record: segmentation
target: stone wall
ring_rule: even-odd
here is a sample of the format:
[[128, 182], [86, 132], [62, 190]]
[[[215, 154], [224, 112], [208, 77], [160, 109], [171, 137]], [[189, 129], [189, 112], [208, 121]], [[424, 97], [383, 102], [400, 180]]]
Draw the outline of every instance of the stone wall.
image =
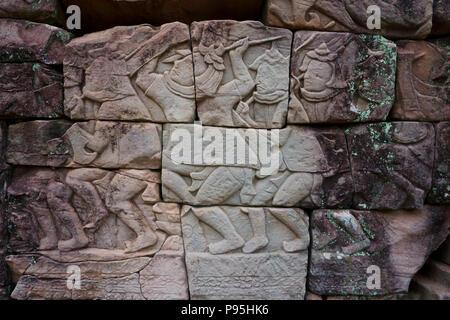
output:
[[[105, 1], [62, 0], [36, 1], [14, 0], [0, 3], [0, 299], [312, 299], [450, 299], [448, 238], [450, 222], [450, 161], [449, 2], [437, 0], [391, 1], [304, 0], [196, 1], [177, 0]], [[82, 9], [82, 30], [66, 31], [64, 9], [74, 3]], [[382, 10], [381, 30], [366, 29], [367, 6], [377, 4]]]

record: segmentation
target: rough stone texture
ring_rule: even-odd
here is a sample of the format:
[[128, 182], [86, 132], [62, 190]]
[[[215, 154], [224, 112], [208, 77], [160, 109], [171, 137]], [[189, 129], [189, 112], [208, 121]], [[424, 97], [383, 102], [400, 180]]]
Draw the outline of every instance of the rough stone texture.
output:
[[160, 169], [161, 164], [161, 125], [150, 123], [117, 122], [97, 121], [81, 122], [73, 124], [65, 120], [36, 121], [24, 122], [9, 126], [7, 157], [7, 162], [18, 165], [26, 165], [64, 167], [75, 167], [86, 166], [104, 168]]
[[[353, 188], [348, 158], [348, 154], [343, 130], [335, 128], [314, 128], [290, 126], [278, 131], [273, 131], [268, 138], [266, 130], [244, 129], [230, 129], [184, 125], [165, 124], [164, 129], [164, 142], [162, 180], [163, 184], [162, 191], [164, 201], [189, 203], [195, 205], [220, 205], [225, 204], [234, 205], [317, 208], [328, 207], [350, 207]], [[194, 151], [201, 159], [178, 158], [178, 153], [191, 154], [191, 136], [193, 140]], [[224, 146], [237, 151], [237, 162], [234, 154], [226, 155], [219, 152]], [[270, 157], [260, 156], [270, 147]], [[214, 136], [215, 142], [211, 143], [207, 136]], [[274, 132], [279, 132], [278, 141]], [[280, 149], [274, 148], [279, 143]], [[180, 141], [179, 133], [183, 135]], [[210, 155], [217, 152], [215, 156]]]
[[198, 108], [198, 116], [204, 125], [212, 125], [234, 127], [269, 128], [281, 128], [285, 125], [288, 102], [290, 49], [292, 40], [292, 32], [284, 29], [268, 27], [259, 22], [253, 21], [240, 22], [229, 20], [194, 22], [191, 27], [196, 87], [196, 97]]
[[73, 119], [90, 120], [94, 119], [107, 120], [148, 120], [158, 122], [193, 122], [195, 115], [195, 97], [192, 56], [189, 40], [189, 27], [181, 23], [171, 23], [158, 27], [146, 25], [115, 28], [74, 39], [67, 47], [67, 53], [64, 60], [65, 92], [65, 114]]
[[72, 37], [71, 33], [59, 28], [45, 24], [30, 22], [31, 21], [8, 19], [0, 19], [0, 62], [14, 63], [17, 62], [39, 62], [51, 65], [59, 64], [63, 63], [65, 45], [69, 42]]
[[446, 0], [433, 0], [433, 13], [432, 26], [431, 35], [444, 35], [450, 33], [450, 3]]
[[182, 225], [186, 254], [186, 261], [189, 283], [189, 287], [192, 299], [303, 299], [305, 294], [305, 283], [308, 254], [309, 237], [308, 228], [309, 224], [307, 215], [300, 209], [290, 209], [238, 207], [211, 207], [193, 208], [185, 205], [182, 209]]
[[397, 42], [398, 50], [398, 65], [396, 91], [396, 101], [392, 110], [391, 117], [395, 119], [406, 120], [429, 121], [441, 121], [450, 120], [450, 81], [448, 75], [450, 72], [450, 37], [431, 41], [421, 41], [403, 40]]
[[291, 98], [289, 104], [288, 123], [313, 123], [356, 122], [385, 120], [393, 104], [395, 95], [396, 47], [394, 43], [380, 36], [360, 35], [345, 33], [302, 31], [295, 32], [293, 47], [293, 55], [291, 67]]
[[346, 130], [355, 190], [353, 202], [353, 207], [357, 209], [380, 209], [393, 210], [401, 208], [409, 209], [422, 208], [425, 198], [431, 187], [434, 152], [435, 148], [435, 133], [432, 123], [408, 122], [385, 122], [358, 126]]
[[6, 187], [10, 169], [5, 162], [6, 138], [7, 130], [7, 126], [4, 121], [0, 121], [0, 300], [7, 299], [8, 295], [9, 297], [8, 291], [9, 277], [5, 262], [4, 261], [5, 258], [8, 238], [7, 229], [8, 227], [7, 220], [4, 213], [5, 203], [4, 199], [5, 195]]
[[65, 21], [65, 16], [58, 0], [44, 0], [46, 1], [38, 0], [2, 0], [0, 3], [0, 18], [10, 18], [21, 19], [51, 24], [63, 25]]
[[434, 162], [432, 186], [431, 190], [427, 198], [427, 202], [437, 204], [450, 204], [450, 122], [440, 122], [435, 125], [436, 137], [436, 145]]
[[61, 73], [43, 64], [35, 63], [0, 63], [0, 118], [53, 118], [63, 116], [63, 78]]
[[[358, 1], [350, 0], [268, 0], [265, 12], [265, 24], [294, 29], [305, 29], [321, 31], [336, 31], [369, 34], [378, 34], [393, 38], [423, 39], [431, 33], [432, 23], [433, 0], [393, 0], [388, 2], [381, 0], [362, 0]], [[368, 30], [367, 25], [367, 8], [372, 5], [377, 5], [381, 11], [381, 30]]]
[[[14, 170], [11, 184], [8, 188], [7, 217], [10, 226], [8, 247], [10, 254], [7, 261], [12, 271], [13, 281], [18, 283], [11, 296], [16, 299], [42, 298], [103, 299], [187, 299], [187, 282], [184, 270], [184, 258], [180, 221], [180, 208], [177, 204], [160, 203], [159, 192], [160, 177], [158, 172], [147, 170], [128, 170], [110, 171], [99, 169], [56, 169], [19, 167]], [[80, 268], [82, 277], [81, 290], [68, 290], [66, 284], [68, 267], [74, 265]], [[112, 293], [108, 289], [111, 285], [116, 286]]]
[[[430, 253], [438, 248], [448, 235], [450, 223], [450, 212], [447, 206], [426, 206], [419, 210], [400, 210], [387, 212], [344, 210], [324, 210], [314, 211], [312, 215], [312, 238], [313, 248], [312, 252], [309, 278], [309, 290], [316, 294], [345, 296], [350, 295], [383, 295], [406, 292], [412, 277], [422, 267]], [[380, 289], [369, 289], [367, 283], [373, 272], [367, 273], [368, 266], [378, 266], [380, 270]]]
[[175, 21], [180, 21], [186, 23], [211, 19], [258, 20], [265, 0], [228, 0], [226, 1], [218, 0], [115, 0], [61, 0], [65, 7], [72, 4], [79, 5], [83, 14], [82, 31], [89, 32], [107, 29], [119, 25], [134, 25], [144, 23], [149, 23], [153, 25], [160, 25]]
[[416, 274], [411, 284], [409, 297], [410, 299], [431, 300], [450, 300], [450, 267], [449, 265], [436, 260], [430, 259], [417, 275]]

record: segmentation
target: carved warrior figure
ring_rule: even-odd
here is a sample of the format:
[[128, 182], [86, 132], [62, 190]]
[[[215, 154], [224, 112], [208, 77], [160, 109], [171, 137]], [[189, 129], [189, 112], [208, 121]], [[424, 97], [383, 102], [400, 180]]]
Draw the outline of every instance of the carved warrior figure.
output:
[[[241, 35], [228, 46], [223, 45], [224, 38], [210, 45], [205, 44], [203, 39], [208, 39], [209, 29], [205, 29], [197, 46], [194, 46], [194, 58], [196, 89], [200, 120], [205, 124], [239, 127], [268, 128], [279, 128], [283, 126], [288, 96], [289, 79], [285, 76], [289, 69], [289, 56], [285, 57], [277, 47], [278, 40], [289, 37], [287, 35], [273, 36], [250, 41], [248, 36]], [[250, 47], [264, 44], [271, 43], [270, 48], [254, 58], [248, 67], [244, 59], [247, 51]], [[232, 81], [225, 74], [228, 66], [232, 72]], [[232, 39], [236, 37], [229, 35], [222, 37]], [[225, 63], [229, 59], [229, 66]], [[254, 78], [251, 72], [255, 72]]]
[[[220, 207], [198, 208], [193, 208], [189, 206], [184, 207], [183, 215], [190, 211], [201, 221], [207, 224], [221, 235], [224, 239], [214, 243], [209, 244], [208, 248], [210, 253], [215, 254], [222, 254], [241, 248], [244, 253], [252, 253], [267, 246], [269, 242], [266, 232], [266, 214], [263, 208], [241, 208], [241, 212], [247, 214], [253, 231], [253, 237], [246, 242], [239, 234], [224, 211]], [[295, 239], [283, 242], [283, 249], [287, 252], [294, 252], [304, 250], [308, 247], [309, 243], [308, 228], [307, 223], [294, 209], [282, 209], [268, 208], [267, 210], [283, 224], [289, 228], [295, 235]]]
[[[279, 169], [271, 175], [265, 175], [261, 173], [262, 163], [257, 164], [255, 168], [251, 166], [244, 167], [226, 166], [202, 166], [179, 163], [171, 159], [171, 147], [167, 148], [163, 153], [163, 190], [170, 191], [170, 201], [181, 201], [195, 205], [226, 204], [257, 206], [263, 205], [288, 207], [293, 206], [306, 199], [320, 207], [320, 188], [323, 178], [335, 174], [334, 170], [328, 163], [322, 150], [321, 146], [316, 137], [309, 133], [300, 132], [290, 127], [280, 131]], [[187, 184], [186, 179], [192, 180], [191, 185]]]
[[[144, 202], [149, 201], [150, 203], [155, 201], [150, 183], [154, 178], [154, 173], [148, 170], [122, 170], [117, 173], [100, 169], [92, 169], [84, 168], [69, 171], [63, 183], [54, 180], [49, 183], [46, 192], [46, 205], [37, 208], [33, 203], [33, 212], [45, 236], [40, 240], [39, 250], [49, 250], [57, 248], [61, 251], [69, 251], [84, 248], [90, 243], [85, 231], [95, 231], [103, 219], [111, 212], [117, 215], [120, 220], [134, 232], [136, 236], [134, 240], [125, 242], [125, 252], [135, 252], [153, 245], [157, 242], [157, 235], [142, 213], [140, 208], [133, 202], [136, 197], [141, 197]], [[75, 194], [86, 202], [93, 215], [90, 222], [84, 225], [71, 202]], [[53, 221], [52, 215], [60, 220], [71, 235], [71, 239], [58, 241], [56, 227]]]
[[[79, 119], [126, 120], [151, 120], [157, 122], [169, 121], [174, 122], [192, 121], [194, 117], [195, 95], [193, 73], [192, 55], [187, 42], [189, 38], [187, 26], [179, 23], [163, 25], [158, 33], [146, 25], [138, 27], [129, 35], [117, 29], [117, 39], [113, 39], [100, 48], [87, 49], [89, 65], [84, 72], [85, 76], [84, 86], [81, 93], [74, 93], [66, 90], [66, 107], [72, 117]], [[74, 74], [80, 73], [73, 67], [79, 63], [73, 61], [78, 53], [72, 53], [65, 63], [66, 67], [66, 88], [71, 88]], [[146, 30], [150, 30], [152, 35], [141, 43], [142, 34]], [[78, 42], [72, 45], [72, 52], [77, 52]], [[74, 83], [81, 86], [79, 78]], [[112, 29], [104, 32], [116, 32]], [[83, 38], [78, 41], [83, 45]]]

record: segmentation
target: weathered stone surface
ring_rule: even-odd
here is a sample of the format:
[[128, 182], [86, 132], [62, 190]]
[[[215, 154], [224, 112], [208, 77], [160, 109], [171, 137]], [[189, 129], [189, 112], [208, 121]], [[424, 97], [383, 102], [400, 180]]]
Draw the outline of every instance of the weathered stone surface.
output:
[[431, 300], [450, 300], [450, 267], [448, 264], [433, 259], [429, 259], [423, 268], [414, 277], [410, 287], [409, 297], [410, 299]]
[[[172, 203], [159, 203], [159, 172], [147, 170], [126, 170], [110, 171], [99, 169], [58, 169], [18, 167], [14, 172], [8, 191], [8, 204], [6, 212], [9, 223], [9, 252], [14, 254], [6, 258], [12, 273], [13, 281], [18, 283], [11, 296], [16, 299], [187, 299], [187, 281], [184, 263], [184, 255], [180, 221], [180, 206]], [[82, 275], [81, 290], [68, 290], [66, 284], [68, 277], [68, 266], [79, 266]], [[114, 290], [109, 290], [109, 286], [114, 286]]]
[[427, 202], [435, 204], [450, 204], [450, 122], [440, 122], [435, 125], [436, 137], [436, 143], [433, 172], [432, 187], [427, 199]]
[[418, 41], [406, 40], [397, 42], [398, 50], [398, 66], [396, 90], [396, 101], [392, 110], [391, 117], [395, 119], [406, 120], [429, 121], [441, 121], [450, 120], [450, 81], [448, 75], [450, 72], [450, 37], [432, 41]]
[[346, 130], [349, 147], [353, 179], [355, 186], [355, 192], [352, 206], [357, 209], [382, 209], [393, 210], [401, 208], [409, 209], [422, 208], [425, 198], [431, 187], [434, 152], [435, 134], [432, 123], [408, 122], [385, 122], [358, 126]]
[[394, 43], [380, 36], [358, 35], [346, 33], [303, 31], [295, 32], [293, 47], [293, 55], [291, 69], [291, 98], [289, 104], [288, 123], [362, 122], [367, 121], [385, 120], [393, 104], [395, 95], [396, 47]]
[[432, 26], [431, 35], [444, 35], [450, 33], [450, 3], [446, 0], [433, 0], [433, 13]]
[[72, 36], [69, 32], [59, 28], [45, 24], [31, 22], [23, 20], [5, 19], [0, 19], [0, 62], [40, 62], [51, 65], [59, 64], [63, 63], [65, 45], [69, 42]]
[[191, 27], [196, 87], [196, 97], [198, 108], [198, 116], [204, 125], [211, 125], [235, 127], [268, 128], [281, 128], [285, 125], [288, 102], [289, 80], [289, 66], [292, 34], [289, 30], [268, 27], [259, 22], [253, 21], [240, 22], [229, 20], [194, 22]]
[[[270, 137], [267, 130], [245, 129], [231, 129], [204, 127], [197, 125], [181, 125], [165, 124], [164, 129], [164, 142], [162, 180], [162, 193], [164, 201], [188, 203], [195, 205], [219, 205], [224, 204], [233, 205], [320, 208], [325, 207], [347, 207], [351, 205], [352, 192], [353, 188], [344, 133], [338, 128], [312, 128], [291, 126], [281, 130], [272, 130]], [[180, 158], [179, 153], [190, 156]], [[190, 157], [195, 152], [195, 158]]]
[[6, 265], [4, 261], [7, 249], [8, 233], [7, 235], [8, 225], [7, 220], [5, 214], [5, 195], [7, 183], [9, 176], [10, 168], [6, 165], [5, 160], [7, 126], [6, 122], [0, 120], [0, 300], [7, 299], [8, 295], [8, 291], [9, 277]]
[[[305, 29], [323, 31], [334, 31], [370, 34], [377, 34], [393, 38], [423, 39], [431, 33], [432, 24], [433, 0], [393, 0], [388, 2], [381, 0], [363, 0], [359, 1], [349, 0], [268, 0], [265, 12], [265, 24], [294, 29]], [[371, 5], [377, 5], [381, 12], [381, 29], [375, 29], [371, 30], [367, 28], [367, 21], [370, 14], [366, 13]]]
[[65, 87], [65, 114], [73, 119], [128, 120], [150, 120], [156, 122], [193, 122], [195, 115], [195, 95], [192, 56], [189, 39], [189, 29], [187, 25], [175, 22], [158, 27], [147, 25], [115, 28], [74, 39], [67, 47], [64, 63]]
[[63, 78], [61, 73], [43, 64], [35, 63], [0, 63], [0, 118], [54, 118], [63, 115]]
[[10, 18], [21, 19], [51, 24], [57, 24], [62, 25], [65, 20], [64, 14], [58, 0], [44, 0], [46, 1], [38, 0], [4, 0], [0, 2], [0, 18]]
[[[344, 210], [322, 210], [314, 211], [312, 215], [312, 240], [313, 246], [309, 278], [309, 289], [314, 293], [322, 295], [385, 295], [395, 293], [407, 292], [410, 281], [416, 272], [422, 267], [430, 253], [440, 245], [448, 235], [450, 223], [450, 212], [447, 206], [426, 206], [422, 209], [414, 210], [400, 210], [387, 212]], [[374, 270], [368, 271], [369, 266], [377, 266], [380, 271], [380, 287], [371, 289], [367, 285], [368, 281], [373, 284], [369, 277], [374, 274]]]
[[293, 209], [242, 207], [209, 207], [195, 208], [185, 205], [182, 209], [182, 226], [186, 252], [186, 261], [191, 299], [303, 299], [305, 294], [305, 282], [308, 254], [307, 249], [309, 245], [308, 217], [301, 209]]
[[105, 168], [159, 169], [161, 165], [161, 125], [149, 123], [116, 122], [98, 121], [80, 122], [74, 124], [65, 120], [36, 120], [38, 121], [23, 122], [9, 126], [7, 157], [7, 161], [12, 164], [23, 165], [35, 165], [59, 167], [78, 167], [85, 166]]
[[102, 30], [119, 25], [134, 25], [144, 23], [149, 23], [153, 25], [160, 25], [175, 21], [180, 21], [186, 23], [211, 19], [258, 20], [264, 4], [264, 0], [229, 0], [225, 1], [217, 0], [116, 0], [62, 0], [62, 3], [66, 6], [73, 4], [80, 6], [83, 16], [82, 31], [87, 32]]

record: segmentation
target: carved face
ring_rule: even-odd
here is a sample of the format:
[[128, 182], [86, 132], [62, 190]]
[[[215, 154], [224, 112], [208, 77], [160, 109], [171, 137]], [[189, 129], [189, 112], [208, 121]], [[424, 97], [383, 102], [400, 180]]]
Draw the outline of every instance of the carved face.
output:
[[192, 59], [190, 55], [187, 56], [181, 59], [175, 61], [171, 70], [171, 78], [177, 82], [183, 85], [189, 86], [193, 85], [193, 80], [191, 74], [187, 73], [188, 70], [192, 70]]
[[309, 64], [304, 76], [304, 88], [309, 91], [313, 91], [318, 92], [325, 90], [327, 87], [327, 82], [332, 78], [333, 70], [332, 66], [328, 63], [315, 60], [312, 60]]

